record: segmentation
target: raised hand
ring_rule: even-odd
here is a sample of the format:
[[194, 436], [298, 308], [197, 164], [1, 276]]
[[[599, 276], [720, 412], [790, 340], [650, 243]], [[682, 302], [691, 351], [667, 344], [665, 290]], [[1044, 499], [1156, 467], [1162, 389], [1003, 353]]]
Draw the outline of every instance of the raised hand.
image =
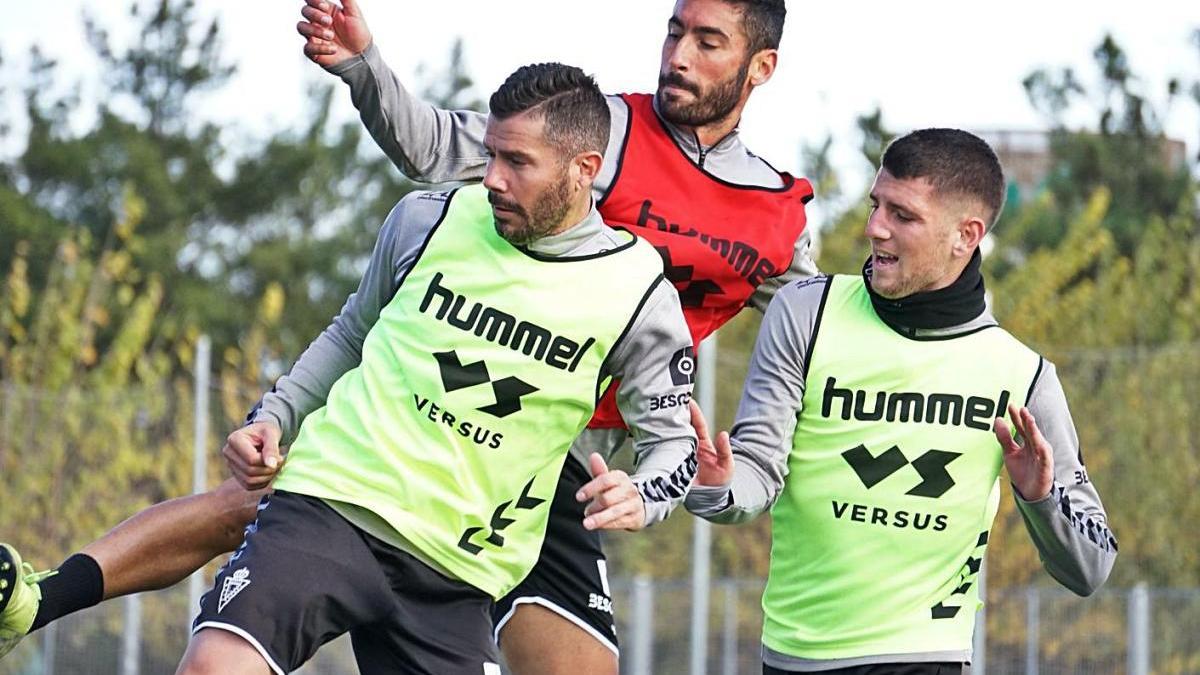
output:
[[609, 470], [602, 456], [593, 452], [588, 459], [593, 479], [577, 492], [577, 500], [581, 502], [592, 500], [585, 510], [584, 527], [589, 530], [602, 529], [620, 529], [635, 530], [642, 529], [645, 524], [645, 505], [640, 494], [626, 472], [619, 470]]
[[1008, 410], [1020, 439], [1014, 440], [1010, 427], [1002, 417], [996, 417], [993, 430], [1003, 450], [1003, 459], [1013, 484], [1022, 498], [1028, 501], [1037, 501], [1049, 494], [1053, 481], [1053, 448], [1042, 435], [1032, 414], [1026, 407], [1018, 408], [1010, 404]]
[[734, 473], [734, 465], [728, 432], [721, 431], [714, 442], [709, 436], [706, 420], [700, 407], [694, 400], [689, 403], [692, 425], [696, 432], [698, 441], [697, 448], [698, 467], [696, 484], [710, 487], [727, 485], [732, 481]]
[[303, 52], [309, 59], [322, 66], [333, 65], [363, 52], [370, 45], [372, 37], [356, 0], [342, 0], [340, 5], [330, 0], [307, 0], [301, 12], [305, 20], [297, 23], [297, 30], [306, 40]]

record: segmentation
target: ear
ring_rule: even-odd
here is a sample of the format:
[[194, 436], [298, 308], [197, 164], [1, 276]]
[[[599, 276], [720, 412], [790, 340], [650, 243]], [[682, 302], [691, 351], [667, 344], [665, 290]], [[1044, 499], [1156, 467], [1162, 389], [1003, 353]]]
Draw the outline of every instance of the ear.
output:
[[956, 257], [969, 257], [980, 244], [986, 234], [987, 226], [983, 219], [976, 215], [966, 214], [957, 226], [957, 237], [954, 243], [953, 250]]
[[578, 174], [579, 187], [590, 191], [603, 163], [603, 157], [601, 153], [593, 151], [579, 153], [571, 162]]
[[749, 84], [754, 87], [764, 84], [771, 78], [777, 66], [778, 56], [777, 50], [773, 49], [763, 49], [754, 54], [751, 60], [749, 71]]

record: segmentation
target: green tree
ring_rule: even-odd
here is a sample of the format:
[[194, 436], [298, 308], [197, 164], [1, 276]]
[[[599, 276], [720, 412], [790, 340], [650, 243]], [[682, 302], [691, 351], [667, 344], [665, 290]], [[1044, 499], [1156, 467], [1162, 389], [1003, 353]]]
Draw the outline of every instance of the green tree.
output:
[[881, 108], [877, 106], [874, 111], [860, 115], [856, 118], [856, 125], [862, 136], [861, 144], [859, 149], [873, 170], [880, 166], [882, 155], [887, 146], [895, 137], [895, 133], [888, 129], [883, 122], [883, 114]]
[[[84, 19], [90, 44], [105, 72], [105, 87], [113, 95], [97, 105], [95, 126], [78, 133], [67, 124], [67, 113], [82, 105], [74, 93], [55, 94], [63, 88], [55, 62], [34, 50], [23, 88], [29, 129], [21, 154], [0, 163], [0, 244], [0, 265], [9, 266], [15, 241], [28, 242], [28, 275], [35, 284], [47, 279], [58, 240], [80, 225], [99, 243], [112, 241], [125, 185], [142, 195], [146, 208], [139, 248], [130, 252], [140, 274], [161, 279], [164, 297], [158, 321], [165, 327], [199, 325], [212, 336], [219, 354], [236, 345], [256, 301], [272, 283], [283, 282], [290, 315], [270, 341], [273, 353], [296, 355], [327, 323], [356, 284], [381, 222], [393, 204], [412, 187], [367, 139], [357, 121], [335, 122], [333, 101], [343, 93], [331, 77], [311, 95], [304, 125], [240, 143], [235, 153], [226, 140], [240, 133], [231, 121], [203, 121], [190, 114], [203, 95], [227, 85], [234, 69], [222, 59], [222, 34], [216, 21], [202, 20], [192, 0], [155, 0], [132, 5], [129, 15], [137, 37], [129, 46], [114, 46], [106, 29], [89, 16]], [[443, 104], [475, 105], [460, 43], [452, 49], [450, 66], [433, 91]], [[101, 341], [114, 337], [103, 327], [97, 331]]]
[[[1186, 162], [1176, 163], [1168, 154], [1169, 146], [1162, 126], [1166, 108], [1158, 110], [1142, 91], [1141, 79], [1135, 75], [1129, 57], [1110, 34], [1105, 36], [1093, 53], [1100, 84], [1089, 89], [1071, 68], [1034, 70], [1023, 82], [1029, 100], [1051, 126], [1050, 149], [1055, 165], [1044, 186], [1053, 197], [1053, 209], [1040, 211], [1046, 216], [1037, 222], [1026, 220], [1029, 226], [1018, 233], [1033, 247], [1057, 244], [1065, 235], [1066, 224], [1083, 209], [1090, 195], [1102, 188], [1122, 198], [1114, 200], [1106, 214], [1104, 226], [1113, 233], [1122, 252], [1132, 252], [1141, 233], [1139, 226], [1147, 216], [1169, 218], [1178, 213], [1195, 214], [1195, 202], [1188, 199], [1192, 176]], [[1077, 107], [1090, 108], [1096, 116], [1096, 131], [1079, 131], [1067, 128], [1066, 115]], [[1168, 83], [1166, 92], [1167, 108], [1178, 99], [1183, 86], [1177, 78]]]

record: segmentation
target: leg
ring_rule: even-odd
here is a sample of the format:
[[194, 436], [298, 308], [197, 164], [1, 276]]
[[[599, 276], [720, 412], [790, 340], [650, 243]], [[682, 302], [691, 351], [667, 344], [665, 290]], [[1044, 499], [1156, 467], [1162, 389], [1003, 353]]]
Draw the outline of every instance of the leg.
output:
[[[244, 526], [254, 520], [257, 501], [265, 491], [246, 492], [231, 479], [212, 492], [176, 499], [151, 506], [127, 520], [65, 561], [54, 571], [34, 574], [29, 569], [17, 577], [26, 588], [19, 603], [7, 603], [0, 592], [0, 656], [12, 649], [24, 635], [73, 612], [92, 606], [103, 600], [133, 593], [164, 588], [180, 581], [218, 555], [234, 550], [242, 540]], [[6, 556], [17, 560], [17, 553], [9, 547]]]
[[500, 675], [497, 650], [493, 639], [490, 612], [492, 600], [486, 593], [464, 582], [443, 576], [410, 554], [364, 534], [364, 539], [390, 583], [391, 610], [380, 620], [351, 631], [355, 655], [361, 675]]
[[499, 645], [514, 675], [565, 675], [577, 673], [616, 675], [618, 671], [618, 651], [607, 578], [606, 562], [598, 533], [585, 530], [582, 525], [584, 506], [573, 499], [577, 488], [589, 479], [587, 471], [573, 456], [566, 460], [551, 507], [546, 536], [538, 563], [515, 590], [497, 603], [493, 613]]
[[389, 583], [356, 529], [322, 500], [287, 492], [277, 492], [264, 501], [255, 524], [248, 529], [243, 544], [219, 572], [211, 589], [200, 599], [200, 611], [193, 625], [193, 643], [182, 661], [179, 672], [224, 673], [225, 659], [247, 657], [247, 648], [255, 654], [252, 662], [266, 664], [272, 673], [292, 672], [309, 660], [321, 645], [356, 627], [384, 619], [392, 609]]
[[103, 600], [134, 593], [165, 588], [181, 581], [219, 555], [233, 551], [242, 541], [244, 527], [255, 520], [257, 504], [265, 491], [247, 492], [230, 478], [211, 492], [174, 499], [151, 506], [123, 522], [104, 536], [83, 548], [81, 552], [97, 562], [103, 574]]
[[176, 675], [269, 675], [273, 671], [268, 663], [248, 641], [231, 632], [214, 629], [206, 629], [198, 632], [191, 640]]
[[574, 673], [586, 673], [598, 675], [616, 675], [618, 671], [618, 658], [615, 652], [582, 628], [555, 612], [536, 604], [519, 604], [500, 633], [500, 647], [511, 670], [517, 675], [566, 675]]

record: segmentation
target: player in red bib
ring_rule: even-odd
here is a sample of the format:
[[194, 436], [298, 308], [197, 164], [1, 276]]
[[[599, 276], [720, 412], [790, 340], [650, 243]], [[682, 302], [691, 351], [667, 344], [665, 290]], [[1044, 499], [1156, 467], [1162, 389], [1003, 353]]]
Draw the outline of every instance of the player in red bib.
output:
[[[814, 195], [809, 182], [780, 172], [778, 188], [736, 183], [717, 177], [693, 160], [674, 138], [670, 124], [655, 110], [655, 97], [645, 94], [624, 94], [619, 97], [628, 106], [629, 118], [617, 164], [614, 181], [599, 201], [599, 209], [608, 222], [637, 226], [634, 232], [653, 243], [664, 259], [665, 274], [677, 287], [695, 346], [745, 307], [767, 280], [775, 283], [785, 274], [795, 258], [797, 242], [805, 228], [804, 204]], [[610, 388], [588, 427], [597, 428], [624, 428]]]

